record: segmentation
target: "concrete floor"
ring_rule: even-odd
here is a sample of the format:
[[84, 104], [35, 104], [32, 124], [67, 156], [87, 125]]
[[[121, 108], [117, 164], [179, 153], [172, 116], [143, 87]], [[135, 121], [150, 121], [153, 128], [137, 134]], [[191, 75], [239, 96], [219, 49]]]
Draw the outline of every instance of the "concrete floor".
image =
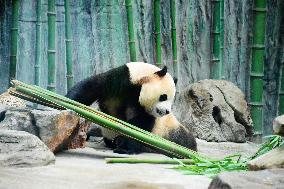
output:
[[[109, 157], [120, 157], [121, 155], [115, 154], [108, 150], [103, 149], [83, 148], [85, 149], [68, 150], [57, 155], [55, 164], [50, 166], [29, 168], [0, 168], [0, 188], [27, 189], [41, 188], [56, 189], [65, 189], [79, 188], [86, 189], [90, 188], [95, 189], [119, 189], [128, 188], [151, 189], [206, 189], [211, 181], [212, 180], [204, 176], [191, 176], [183, 175], [179, 172], [169, 169], [175, 165], [137, 164], [106, 164], [104, 158]], [[153, 158], [165, 158], [161, 155], [155, 154], [141, 154], [134, 157]]]

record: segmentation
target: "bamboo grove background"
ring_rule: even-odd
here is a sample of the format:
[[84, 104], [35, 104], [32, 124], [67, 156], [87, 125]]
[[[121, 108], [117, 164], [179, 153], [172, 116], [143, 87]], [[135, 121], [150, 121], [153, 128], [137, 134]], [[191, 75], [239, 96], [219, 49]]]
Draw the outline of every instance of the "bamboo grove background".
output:
[[[67, 87], [91, 74], [97, 74], [130, 61], [143, 61], [159, 65], [166, 64], [172, 74], [179, 78], [178, 88], [181, 89], [190, 83], [209, 78], [229, 80], [241, 88], [250, 103], [257, 133], [268, 134], [272, 132], [271, 123], [276, 114], [284, 113], [284, 76], [283, 72], [284, 56], [284, 1], [280, 0], [155, 0], [15, 0], [0, 0], [0, 93], [5, 91], [9, 85], [9, 78], [15, 78], [30, 84], [37, 84], [62, 94], [66, 93]], [[16, 67], [16, 75], [8, 71]]]

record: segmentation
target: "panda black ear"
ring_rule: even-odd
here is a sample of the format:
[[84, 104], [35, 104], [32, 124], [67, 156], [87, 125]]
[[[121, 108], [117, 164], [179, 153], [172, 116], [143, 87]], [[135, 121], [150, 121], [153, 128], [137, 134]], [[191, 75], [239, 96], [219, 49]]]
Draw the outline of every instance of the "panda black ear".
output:
[[165, 66], [164, 65], [163, 69], [162, 69], [159, 71], [158, 71], [154, 73], [160, 77], [162, 77], [166, 75], [167, 71], [167, 67]]
[[174, 79], [174, 83], [177, 84], [178, 80], [175, 76], [173, 79]]

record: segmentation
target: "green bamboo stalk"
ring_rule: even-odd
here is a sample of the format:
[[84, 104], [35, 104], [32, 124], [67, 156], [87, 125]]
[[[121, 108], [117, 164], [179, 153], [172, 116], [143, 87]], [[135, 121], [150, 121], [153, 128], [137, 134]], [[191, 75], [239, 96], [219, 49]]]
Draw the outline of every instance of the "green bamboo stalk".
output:
[[221, 79], [225, 79], [224, 72], [224, 56], [223, 58], [224, 54], [224, 0], [220, 0], [221, 7], [220, 10], [220, 76], [219, 76]]
[[187, 164], [192, 164], [193, 162], [193, 160], [189, 159], [177, 159], [179, 160], [171, 159], [144, 159], [126, 158], [105, 158], [107, 164], [108, 163], [125, 163], [134, 164], [139, 163], [156, 164], [182, 164], [180, 163]]
[[179, 78], [178, 76], [178, 72], [177, 57], [177, 50], [176, 33], [176, 4], [175, 0], [171, 0], [170, 3], [171, 22], [171, 33], [172, 49], [173, 66], [174, 72], [174, 77]]
[[264, 46], [265, 38], [265, 28], [266, 6], [266, 0], [254, 0], [253, 9], [253, 35], [252, 54], [252, 58], [250, 76], [250, 103], [252, 118], [254, 124], [255, 136], [261, 136], [263, 128], [262, 129], [263, 119], [263, 87], [264, 65], [264, 56], [265, 44]]
[[47, 89], [51, 91], [55, 91], [55, 75], [56, 71], [55, 64], [55, 56], [56, 52], [55, 47], [55, 30], [56, 26], [55, 25], [56, 19], [55, 0], [48, 0], [48, 10], [47, 14], [48, 20], [48, 84]]
[[[95, 113], [98, 110], [88, 111], [88, 109], [84, 109], [85, 106], [77, 102], [79, 106], [74, 105], [72, 100], [62, 96], [43, 89], [39, 87], [35, 86], [31, 86], [17, 81], [13, 81], [14, 89], [9, 90], [10, 94], [18, 96], [21, 96], [21, 94], [27, 98], [25, 99], [36, 99], [43, 102], [47, 104], [52, 104], [55, 106], [65, 108], [72, 110], [76, 112], [83, 117], [87, 119], [103, 126], [107, 128], [112, 129], [120, 133], [136, 140], [144, 143], [164, 151], [177, 157], [184, 158], [188, 158], [192, 157], [202, 159], [204, 157], [193, 151], [182, 146], [176, 144], [163, 138], [146, 131], [140, 132], [141, 129], [134, 126], [128, 127], [128, 125], [124, 125], [123, 121], [119, 122], [112, 118], [112, 117], [102, 113], [103, 112]], [[93, 108], [87, 107], [91, 110]]]
[[160, 19], [160, 0], [154, 0], [154, 21], [155, 29], [154, 33], [155, 37], [156, 51], [156, 63], [159, 67], [160, 66], [162, 65], [161, 50], [161, 36]]
[[280, 84], [279, 99], [278, 115], [283, 115], [284, 113], [284, 65], [282, 65], [281, 79]]
[[71, 24], [70, 7], [70, 0], [66, 0], [64, 1], [65, 13], [65, 34], [66, 52], [66, 65], [67, 71], [66, 75], [67, 79], [67, 90], [71, 89], [71, 88], [73, 85], [73, 77], [72, 52], [72, 37]]
[[221, 4], [220, 0], [212, 0], [213, 6], [213, 13], [212, 17], [213, 21], [212, 32], [212, 37], [213, 35], [212, 42], [213, 46], [212, 47], [212, 55], [211, 74], [211, 78], [216, 79], [221, 79], [221, 65], [220, 61], [221, 53], [220, 36], [221, 28], [220, 20], [221, 16]]
[[35, 54], [35, 64], [34, 69], [35, 67], [34, 83], [39, 86], [40, 82], [40, 66], [41, 48], [41, 18], [42, 4], [41, 0], [37, 0], [36, 11], [36, 37]]
[[125, 0], [125, 4], [127, 12], [127, 16], [128, 30], [129, 45], [130, 53], [130, 60], [131, 62], [135, 62], [137, 61], [136, 56], [136, 51], [135, 40], [134, 31], [133, 16], [132, 1], [130, 0]]
[[12, 15], [11, 32], [11, 43], [10, 62], [9, 75], [9, 79], [11, 80], [16, 78], [17, 57], [18, 39], [18, 28], [19, 10], [19, 0], [13, 0], [12, 3]]

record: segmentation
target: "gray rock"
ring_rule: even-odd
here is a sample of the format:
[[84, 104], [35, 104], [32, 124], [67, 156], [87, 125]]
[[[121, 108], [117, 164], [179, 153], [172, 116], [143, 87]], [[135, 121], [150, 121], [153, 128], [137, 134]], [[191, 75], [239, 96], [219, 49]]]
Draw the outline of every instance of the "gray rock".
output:
[[240, 89], [230, 82], [222, 80], [202, 80], [187, 87], [187, 88], [177, 95], [173, 109], [178, 120], [184, 125], [190, 128], [196, 137], [209, 141], [215, 141], [220, 142], [224, 141], [239, 142], [244, 142], [252, 136], [252, 121], [245, 97]]
[[259, 171], [239, 172], [227, 172], [219, 174], [216, 178], [213, 179], [209, 186], [209, 189], [263, 189], [269, 189], [273, 188], [282, 189], [284, 188], [283, 182], [284, 184], [284, 169], [272, 169], [270, 170]]
[[273, 121], [273, 129], [274, 133], [279, 135], [284, 136], [284, 115], [283, 115], [276, 117]]
[[38, 137], [23, 131], [0, 130], [0, 166], [17, 166], [21, 167], [30, 166], [41, 166], [49, 164], [54, 163], [55, 159], [54, 155], [43, 142], [38, 139]]
[[0, 123], [0, 128], [1, 130], [6, 129], [12, 130], [25, 131], [35, 135], [38, 136], [38, 131], [36, 127], [31, 113], [31, 109], [25, 108], [10, 108], [6, 111], [4, 120]]
[[252, 170], [256, 170], [272, 168], [284, 168], [284, 146], [277, 148], [272, 150], [257, 158], [248, 162], [249, 169]]
[[0, 130], [13, 130], [24, 131], [28, 132], [37, 136], [48, 146], [51, 151], [55, 152], [62, 151], [63, 149], [80, 147], [84, 147], [86, 139], [86, 134], [82, 132], [88, 129], [90, 123], [87, 124], [83, 121], [78, 121], [80, 120], [79, 116], [75, 113], [71, 111], [61, 111], [52, 109], [44, 110], [36, 110], [25, 108], [11, 108], [6, 111], [5, 115], [5, 119], [0, 123]]
[[10, 107], [19, 107], [23, 108], [26, 107], [25, 101], [17, 97], [11, 95], [7, 92], [3, 92], [5, 93], [0, 94], [0, 104], [3, 105]]
[[224, 158], [224, 157], [236, 154], [242, 154], [241, 158], [246, 158], [250, 157], [256, 153], [259, 148], [259, 145], [249, 142], [243, 143], [223, 142], [208, 142], [204, 140], [197, 139], [198, 152], [204, 154], [209, 157], [220, 159]]

